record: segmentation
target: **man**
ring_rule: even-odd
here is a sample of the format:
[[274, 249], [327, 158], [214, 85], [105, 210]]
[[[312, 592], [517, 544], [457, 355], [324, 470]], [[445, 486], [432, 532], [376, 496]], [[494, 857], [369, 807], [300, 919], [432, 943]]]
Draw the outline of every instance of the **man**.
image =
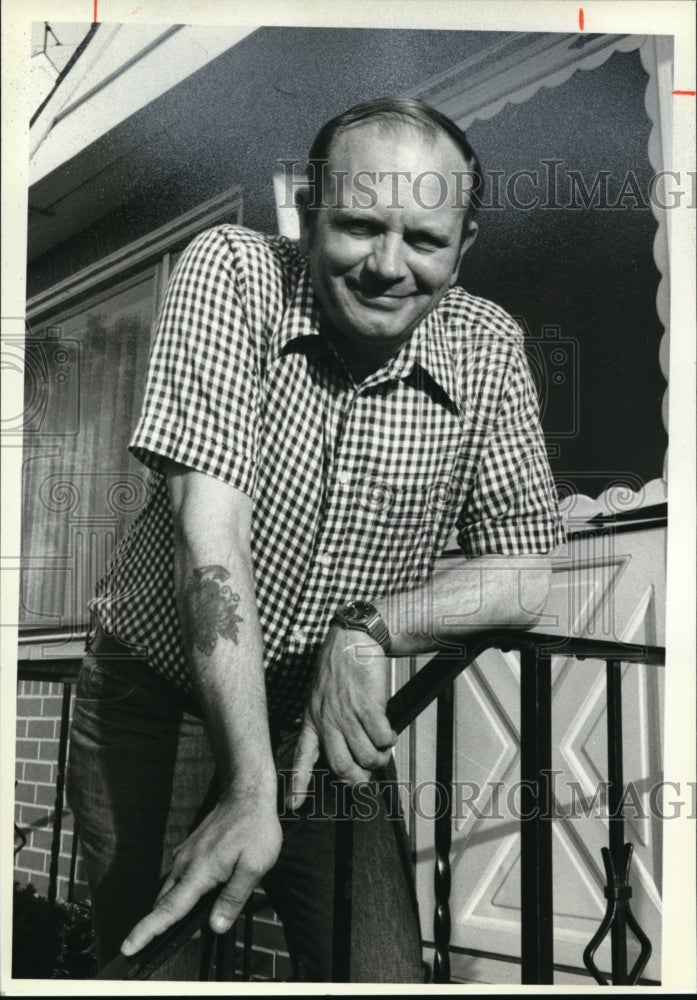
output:
[[[380, 767], [390, 769], [395, 736], [385, 715], [390, 656], [428, 651], [492, 625], [531, 625], [544, 604], [549, 582], [548, 554], [562, 537], [520, 331], [504, 311], [455, 287], [461, 261], [476, 236], [473, 201], [482, 173], [465, 137], [449, 119], [414, 100], [381, 100], [354, 108], [324, 126], [310, 151], [310, 189], [299, 196], [303, 245], [225, 225], [197, 237], [176, 269], [159, 320], [143, 411], [130, 448], [156, 473], [150, 503], [121, 548], [94, 604], [99, 622], [79, 685], [72, 740], [70, 786], [90, 879], [101, 962], [109, 959], [130, 929], [122, 951], [132, 954], [186, 913], [205, 892], [220, 888], [209, 923], [224, 933], [261, 879], [284, 923], [297, 979], [326, 980], [331, 976], [333, 825], [337, 788], [321, 771], [351, 785], [365, 783], [377, 816], [355, 824], [352, 980], [417, 982], [421, 974], [418, 918], [402, 832], [369, 779]], [[469, 561], [467, 570], [434, 572], [434, 562], [454, 530]], [[289, 809], [277, 801], [277, 770], [292, 769]]]

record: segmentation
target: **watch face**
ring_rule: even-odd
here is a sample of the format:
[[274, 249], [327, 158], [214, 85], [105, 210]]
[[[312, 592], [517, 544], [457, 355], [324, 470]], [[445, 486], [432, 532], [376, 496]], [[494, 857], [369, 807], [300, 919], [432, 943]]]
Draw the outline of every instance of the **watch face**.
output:
[[374, 609], [368, 602], [359, 600], [349, 604], [342, 609], [343, 615], [348, 622], [355, 623], [365, 623], [374, 613]]
[[390, 651], [391, 645], [388, 629], [386, 624], [373, 604], [367, 601], [355, 600], [337, 609], [334, 621], [346, 628], [355, 628], [365, 632], [381, 645], [386, 654]]

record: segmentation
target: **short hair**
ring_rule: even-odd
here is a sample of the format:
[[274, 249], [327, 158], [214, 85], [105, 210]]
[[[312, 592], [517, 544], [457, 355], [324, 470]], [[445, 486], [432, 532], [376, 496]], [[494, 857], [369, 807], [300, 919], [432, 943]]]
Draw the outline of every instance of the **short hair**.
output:
[[417, 99], [384, 97], [355, 105], [324, 124], [316, 135], [309, 152], [307, 174], [311, 194], [310, 207], [320, 207], [322, 203], [322, 187], [323, 167], [327, 163], [333, 142], [341, 134], [354, 125], [375, 122], [410, 124], [435, 139], [440, 133], [448, 136], [463, 154], [472, 178], [472, 182], [463, 231], [463, 239], [480, 203], [480, 196], [483, 185], [483, 174], [479, 159], [462, 129], [450, 118], [431, 106]]

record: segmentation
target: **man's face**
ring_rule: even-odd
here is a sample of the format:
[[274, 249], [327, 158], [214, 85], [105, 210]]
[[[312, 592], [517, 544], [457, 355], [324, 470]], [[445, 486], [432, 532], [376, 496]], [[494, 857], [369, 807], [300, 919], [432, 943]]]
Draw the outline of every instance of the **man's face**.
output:
[[468, 168], [460, 151], [446, 135], [435, 140], [410, 126], [387, 129], [373, 123], [352, 128], [339, 135], [332, 145], [325, 177], [333, 179], [324, 187], [322, 208], [315, 210], [309, 226], [307, 213], [304, 220], [312, 282], [327, 322], [342, 336], [365, 347], [396, 348], [406, 341], [422, 319], [434, 309], [449, 287], [455, 283], [462, 256], [474, 239], [476, 230], [461, 242], [464, 217], [463, 173]]

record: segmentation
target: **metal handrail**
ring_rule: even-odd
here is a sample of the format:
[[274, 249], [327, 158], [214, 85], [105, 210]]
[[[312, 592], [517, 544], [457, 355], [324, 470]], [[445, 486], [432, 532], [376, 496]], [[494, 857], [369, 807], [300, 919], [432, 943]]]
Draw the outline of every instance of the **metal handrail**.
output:
[[665, 652], [663, 647], [630, 644], [502, 628], [481, 633], [464, 643], [456, 655], [446, 652], [438, 654], [414, 675], [387, 703], [387, 716], [397, 733], [401, 732], [475, 659], [490, 647], [503, 651], [526, 650], [549, 656], [560, 655], [582, 659], [599, 659], [618, 658], [623, 662], [635, 662], [658, 666], [664, 662]]
[[[596, 948], [608, 931], [612, 932], [612, 980], [615, 985], [635, 984], [651, 954], [650, 943], [631, 913], [629, 898], [627, 845], [623, 844], [623, 819], [619, 805], [624, 790], [622, 777], [619, 666], [624, 661], [658, 666], [665, 661], [665, 648], [510, 629], [494, 629], [470, 638], [457, 652], [446, 651], [433, 658], [392, 697], [386, 711], [395, 731], [402, 732], [433, 700], [438, 699], [438, 719], [436, 743], [436, 781], [446, 808], [440, 809], [434, 823], [436, 844], [434, 938], [435, 949], [434, 982], [450, 982], [449, 950], [450, 930], [449, 896], [450, 888], [449, 852], [451, 817], [450, 788], [453, 750], [452, 687], [455, 678], [488, 648], [521, 652], [521, 815], [529, 818], [521, 822], [521, 960], [522, 984], [553, 984], [553, 921], [552, 826], [547, 820], [543, 799], [544, 780], [552, 768], [551, 713], [551, 656], [562, 655], [580, 659], [605, 660], [608, 665], [608, 746], [609, 796], [618, 807], [610, 822], [610, 846], [608, 851], [613, 867], [603, 857], [609, 879], [604, 892], [609, 904], [606, 918], [583, 955], [586, 967], [600, 984], [608, 983], [592, 961]], [[626, 925], [634, 931], [642, 950], [630, 973], [626, 972]], [[351, 911], [340, 902], [350, 896], [350, 891], [342, 893], [334, 913], [343, 934], [350, 940]], [[351, 981], [345, 948], [335, 961], [333, 981]]]
[[[532, 816], [541, 793], [542, 775], [551, 769], [551, 657], [561, 655], [581, 659], [605, 660], [608, 664], [608, 697], [612, 700], [608, 714], [610, 787], [613, 800], [620, 801], [622, 790], [621, 755], [621, 724], [618, 732], [618, 664], [629, 662], [660, 666], [665, 660], [665, 648], [508, 629], [495, 629], [471, 637], [457, 651], [445, 650], [434, 657], [391, 697], [385, 711], [396, 733], [404, 731], [429, 704], [439, 699], [438, 776], [444, 786], [449, 785], [452, 765], [452, 686], [455, 678], [488, 648], [521, 651], [521, 782], [529, 797], [524, 814]], [[553, 982], [551, 823], [538, 820], [521, 822], [522, 852], [522, 982], [542, 984]], [[623, 844], [623, 820], [620, 812], [611, 819], [610, 848], [605, 850], [614, 868], [606, 863], [608, 914], [583, 957], [598, 982], [607, 982], [593, 965], [593, 955], [602, 935], [612, 931], [613, 984], [635, 983], [649, 958], [650, 946], [629, 908], [627, 845]], [[150, 979], [168, 961], [182, 944], [207, 924], [215, 892], [203, 898], [185, 917], [134, 957], [119, 956], [96, 976], [101, 979]], [[434, 982], [449, 982], [449, 851], [450, 810], [440, 810], [436, 822], [436, 911], [434, 921], [436, 955]], [[337, 850], [337, 887], [349, 882], [345, 892], [338, 891], [334, 938], [336, 958], [333, 981], [350, 982], [351, 860], [344, 850]], [[626, 973], [626, 925], [637, 934], [643, 950], [630, 974]], [[340, 824], [345, 847], [351, 844], [350, 822]]]

